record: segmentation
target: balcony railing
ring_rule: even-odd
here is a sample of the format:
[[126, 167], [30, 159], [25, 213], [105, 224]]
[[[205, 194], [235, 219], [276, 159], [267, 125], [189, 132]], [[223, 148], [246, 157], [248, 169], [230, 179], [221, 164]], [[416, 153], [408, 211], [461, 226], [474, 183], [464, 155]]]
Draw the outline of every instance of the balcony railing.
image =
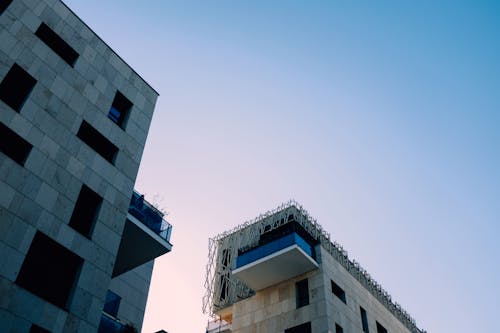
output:
[[172, 227], [168, 222], [163, 219], [164, 214], [144, 199], [144, 196], [135, 191], [134, 191], [129, 207], [129, 213], [135, 217], [150, 229], [168, 242], [170, 242]]
[[261, 245], [246, 252], [241, 254], [237, 257], [236, 264], [236, 268], [241, 267], [272, 254], [291, 246], [296, 245], [312, 258], [314, 258], [313, 252], [313, 248], [301, 237], [297, 233], [293, 232], [293, 233], [287, 235], [263, 245]]

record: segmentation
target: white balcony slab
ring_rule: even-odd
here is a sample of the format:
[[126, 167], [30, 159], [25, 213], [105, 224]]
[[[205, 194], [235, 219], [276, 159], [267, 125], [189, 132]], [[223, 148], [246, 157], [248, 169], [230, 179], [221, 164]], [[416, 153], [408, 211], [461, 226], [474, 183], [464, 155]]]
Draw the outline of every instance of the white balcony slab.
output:
[[303, 251], [298, 245], [295, 244], [233, 270], [232, 274], [242, 281], [251, 288], [256, 291], [266, 288], [318, 268], [316, 261]]

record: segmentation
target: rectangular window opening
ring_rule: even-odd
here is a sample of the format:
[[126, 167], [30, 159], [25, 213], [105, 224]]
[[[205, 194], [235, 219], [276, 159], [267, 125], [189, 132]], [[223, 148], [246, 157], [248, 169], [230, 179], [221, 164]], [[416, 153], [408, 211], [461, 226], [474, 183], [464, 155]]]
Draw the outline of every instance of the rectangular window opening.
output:
[[108, 114], [108, 118], [110, 119], [123, 129], [127, 120], [129, 112], [132, 106], [132, 102], [126, 98], [123, 94], [117, 91], [114, 98], [112, 105]]
[[42, 23], [34, 34], [58, 55], [67, 63], [73, 67], [79, 55], [73, 48], [56, 33], [44, 23]]
[[108, 139], [89, 124], [85, 121], [83, 121], [78, 131], [77, 136], [79, 138], [90, 147], [94, 150], [105, 159], [112, 164], [114, 164], [114, 160], [119, 149]]
[[296, 294], [296, 307], [297, 309], [301, 307], [305, 306], [309, 304], [309, 296], [308, 279], [304, 279], [304, 280], [299, 281], [295, 284]]
[[343, 328], [339, 325], [336, 323], [335, 324], [335, 332], [338, 333], [343, 333]]
[[61, 308], [67, 309], [69, 301], [78, 277], [81, 267], [83, 263], [83, 259], [47, 236], [41, 232], [37, 232], [34, 237], [16, 280], [16, 284], [51, 303]]
[[32, 145], [16, 133], [2, 123], [0, 121], [0, 151], [9, 157], [17, 163], [22, 166], [24, 165], [32, 149]]
[[0, 100], [1, 100], [10, 107], [17, 112], [19, 112], [27, 99], [33, 88], [37, 82], [31, 75], [18, 65], [14, 64], [10, 69], [0, 84]]
[[3, 14], [3, 13], [12, 2], [12, 0], [0, 0], [0, 15]]
[[106, 296], [105, 302], [103, 310], [106, 313], [116, 318], [118, 313], [119, 307], [121, 301], [121, 297], [113, 292], [109, 290], [108, 289]]
[[285, 330], [285, 333], [311, 333], [311, 322], [308, 322], [303, 324], [295, 326], [296, 327], [289, 328]]
[[71, 227], [89, 239], [93, 229], [103, 198], [85, 185], [82, 185], [81, 189], [72, 214], [69, 224]]
[[362, 325], [363, 332], [368, 333], [369, 333], [368, 323], [366, 310], [362, 307], [360, 307], [360, 313], [361, 317]]
[[386, 333], [388, 332], [386, 328], [383, 326], [377, 321], [376, 320], [377, 333]]
[[331, 283], [332, 293], [335, 295], [346, 304], [346, 295], [344, 290], [332, 280], [331, 279]]

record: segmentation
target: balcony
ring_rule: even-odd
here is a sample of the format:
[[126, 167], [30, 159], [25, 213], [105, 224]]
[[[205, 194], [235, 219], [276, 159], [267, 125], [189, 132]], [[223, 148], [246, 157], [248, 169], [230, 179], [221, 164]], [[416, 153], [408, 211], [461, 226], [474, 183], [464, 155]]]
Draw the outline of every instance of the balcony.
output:
[[164, 214], [144, 199], [145, 197], [134, 191], [132, 197], [129, 207], [126, 222], [113, 272], [113, 277], [117, 276], [164, 254], [171, 251], [172, 246], [170, 242], [172, 227], [168, 222], [164, 220]]
[[251, 288], [256, 291], [260, 290], [315, 269], [319, 266], [314, 259], [314, 248], [300, 236], [295, 231], [286, 235], [256, 247], [239, 255], [236, 260], [236, 267], [231, 273], [241, 280]]

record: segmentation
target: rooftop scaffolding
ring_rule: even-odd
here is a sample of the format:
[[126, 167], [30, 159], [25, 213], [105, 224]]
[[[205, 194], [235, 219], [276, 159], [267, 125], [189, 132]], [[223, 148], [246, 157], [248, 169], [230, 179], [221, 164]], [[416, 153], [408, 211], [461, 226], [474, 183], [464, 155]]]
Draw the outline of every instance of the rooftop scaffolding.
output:
[[381, 285], [372, 278], [368, 272], [355, 261], [349, 259], [347, 252], [340, 244], [331, 240], [330, 236], [304, 208], [295, 201], [291, 200], [268, 212], [209, 239], [209, 245], [208, 262], [206, 268], [205, 286], [206, 290], [203, 300], [203, 311], [215, 317], [218, 312], [230, 306], [237, 301], [250, 297], [255, 294], [253, 290], [231, 274], [236, 267], [236, 259], [238, 255], [238, 250], [243, 251], [256, 247], [262, 234], [271, 231], [292, 221], [296, 221], [360, 283], [406, 327], [413, 333], [425, 333], [427, 332], [418, 328], [414, 319], [397, 303], [393, 301], [389, 293], [383, 289]]

